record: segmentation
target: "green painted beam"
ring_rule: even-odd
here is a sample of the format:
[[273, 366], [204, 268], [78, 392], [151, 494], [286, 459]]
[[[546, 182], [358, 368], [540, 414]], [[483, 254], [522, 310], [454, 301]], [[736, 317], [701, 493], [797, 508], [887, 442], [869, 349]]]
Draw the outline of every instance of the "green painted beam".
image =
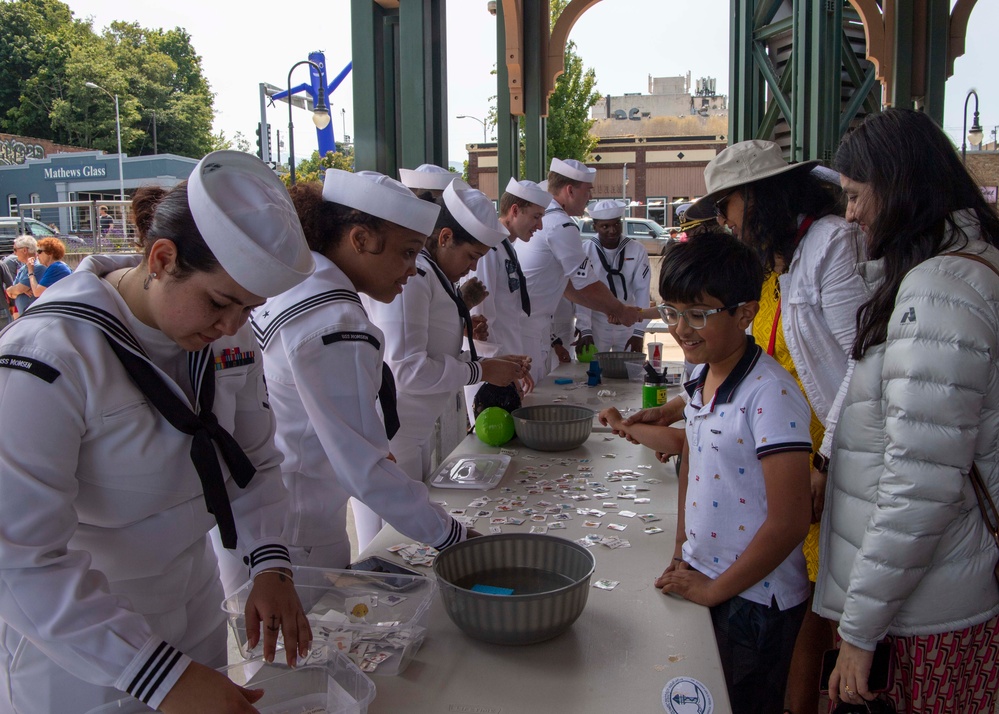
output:
[[429, 59], [424, 52], [431, 26], [430, 3], [423, 0], [401, 0], [399, 7], [399, 108], [401, 116], [399, 158], [401, 167], [413, 168], [425, 162], [432, 146], [431, 125], [428, 108], [433, 103]]
[[358, 170], [377, 170], [379, 166], [380, 128], [379, 121], [382, 105], [381, 99], [382, 87], [382, 53], [381, 48], [383, 11], [371, 0], [351, 0], [351, 23], [353, 95], [355, 130], [354, 140], [355, 164]]
[[525, 161], [524, 178], [534, 181], [540, 181], [547, 177], [546, 140], [547, 93], [544, 84], [544, 67], [547, 59], [542, 53], [542, 48], [546, 46], [546, 38], [549, 33], [549, 15], [547, 2], [528, 2], [523, 3], [523, 27], [524, 31], [523, 54], [524, 66], [523, 79], [525, 122]]
[[497, 30], [497, 128], [498, 170], [498, 191], [500, 196], [512, 176], [519, 179], [519, 140], [518, 119], [510, 114], [509, 76], [506, 64], [506, 38], [503, 6], [503, 2], [497, 2], [496, 26]]
[[447, 166], [446, 27], [445, 0], [401, 0], [399, 8], [399, 43], [398, 86], [400, 129], [400, 141], [398, 152], [401, 167], [414, 167], [426, 162]]
[[924, 110], [939, 126], [943, 126], [945, 90], [950, 12], [950, 0], [928, 0], [927, 31], [924, 39], [926, 50], [926, 71], [924, 77], [925, 88], [924, 101]]

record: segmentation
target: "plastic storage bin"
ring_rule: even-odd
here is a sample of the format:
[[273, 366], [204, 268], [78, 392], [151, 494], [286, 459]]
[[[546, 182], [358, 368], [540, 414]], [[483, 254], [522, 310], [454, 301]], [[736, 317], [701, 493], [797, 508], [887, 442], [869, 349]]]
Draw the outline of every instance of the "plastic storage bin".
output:
[[[256, 658], [221, 669], [236, 683], [247, 687], [265, 689], [265, 694], [254, 706], [263, 714], [365, 714], [376, 693], [375, 685], [348, 657], [334, 650], [322, 647], [314, 650], [308, 661], [293, 669], [283, 665], [265, 663], [262, 659]], [[92, 710], [87, 714], [142, 714], [153, 711], [137, 700], [129, 697]]]
[[[329, 641], [333, 647], [349, 655], [366, 674], [395, 675], [403, 672], [422, 643], [425, 631], [424, 624], [437, 589], [436, 580], [430, 577], [347, 570], [338, 570], [295, 566], [293, 570], [296, 589], [312, 626], [315, 642]], [[241, 655], [248, 659], [262, 654], [260, 643], [253, 651], [247, 648], [244, 610], [252, 585], [248, 583], [224, 601], [223, 606]]]

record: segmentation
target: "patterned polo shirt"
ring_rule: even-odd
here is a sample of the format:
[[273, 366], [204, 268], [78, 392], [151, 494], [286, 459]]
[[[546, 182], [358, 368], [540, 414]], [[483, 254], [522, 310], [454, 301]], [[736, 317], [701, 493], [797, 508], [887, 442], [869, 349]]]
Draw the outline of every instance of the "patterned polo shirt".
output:
[[[810, 452], [809, 406], [792, 376], [749, 337], [747, 351], [707, 405], [703, 404], [702, 393], [708, 365], [700, 365], [684, 386], [690, 398], [685, 409], [686, 433], [689, 446], [689, 465], [685, 509], [686, 541], [682, 549], [685, 562], [714, 579], [726, 570], [745, 550], [767, 517], [767, 502], [761, 459], [770, 455], [790, 451]], [[799, 546], [781, 564], [758, 583], [741, 593], [742, 598], [768, 606], [774, 599], [781, 611], [799, 604], [808, 598], [809, 586], [803, 554]]]

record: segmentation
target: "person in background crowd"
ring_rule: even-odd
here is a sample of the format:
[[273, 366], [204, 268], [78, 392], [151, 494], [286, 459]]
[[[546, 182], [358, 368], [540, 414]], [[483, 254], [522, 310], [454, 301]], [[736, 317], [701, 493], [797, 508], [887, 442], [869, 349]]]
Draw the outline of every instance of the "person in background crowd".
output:
[[429, 193], [434, 200], [440, 198], [445, 188], [456, 178], [460, 178], [459, 174], [433, 164], [423, 164], [414, 169], [399, 169], [400, 181], [414, 193], [418, 196], [424, 193]]
[[[433, 501], [423, 483], [412, 480], [392, 460], [388, 440], [398, 427], [392, 374], [383, 363], [385, 337], [364, 311], [359, 293], [384, 303], [398, 299], [407, 281], [416, 273], [416, 259], [436, 221], [439, 207], [419, 199], [397, 181], [373, 172], [348, 172], [330, 169], [325, 172], [324, 183], [299, 183], [290, 190], [317, 268], [308, 279], [254, 311], [251, 319], [262, 349], [270, 401], [277, 423], [277, 445], [286, 456], [280, 468], [292, 501], [285, 524], [294, 564], [341, 569], [350, 563], [351, 550], [347, 530], [347, 501], [352, 497], [355, 516], [361, 504], [379, 526], [382, 517], [406, 536], [440, 549], [466, 538], [466, 530]], [[242, 571], [234, 556], [220, 554], [224, 582], [232, 582], [225, 572]], [[362, 549], [373, 537], [363, 518], [355, 518]]]
[[993, 499], [999, 501], [999, 371], [995, 358], [999, 335], [999, 220], [945, 134], [926, 114], [902, 108], [871, 115], [842, 140], [834, 164], [847, 197], [847, 218], [863, 229], [871, 262], [861, 267], [874, 292], [861, 308], [852, 356], [856, 359], [836, 431], [822, 519], [820, 569], [814, 599], [818, 614], [837, 621], [842, 642], [829, 685], [830, 699], [860, 705], [874, 697], [867, 684], [875, 646], [886, 634], [892, 651], [894, 683], [887, 695], [900, 713], [994, 712], [999, 684], [999, 586], [996, 579], [997, 548], [980, 512], [969, 472], [976, 467]]
[[[752, 332], [758, 344], [794, 376], [811, 406], [810, 431], [813, 446], [812, 491], [812, 525], [803, 545], [811, 583], [818, 574], [819, 521], [821, 517], [829, 453], [838, 407], [832, 406], [848, 372], [849, 357], [856, 334], [856, 314], [868, 294], [857, 265], [864, 253], [860, 233], [841, 216], [842, 193], [834, 173], [835, 185], [818, 179], [816, 161], [787, 164], [778, 143], [753, 140], [734, 144], [718, 154], [705, 168], [706, 195], [686, 210], [687, 218], [713, 216], [760, 257], [767, 274]], [[791, 664], [786, 705], [791, 714], [811, 714], [818, 708], [819, 684], [823, 653], [834, 645], [831, 624], [808, 609]]]
[[543, 218], [543, 228], [537, 232], [529, 243], [521, 242], [515, 245], [532, 302], [532, 312], [524, 331], [524, 348], [532, 363], [532, 377], [536, 383], [550, 372], [549, 356], [553, 348], [552, 329], [553, 316], [563, 295], [576, 304], [600, 311], [622, 325], [631, 326], [640, 319], [638, 308], [625, 304], [611, 293], [607, 285], [599, 281], [590, 269], [590, 262], [583, 250], [578, 227], [570, 217], [581, 215], [588, 204], [596, 171], [575, 160], [552, 158], [546, 189], [553, 196]]
[[20, 263], [15, 252], [4, 257], [0, 262], [0, 282], [2, 282], [3, 296], [0, 296], [0, 328], [4, 327], [12, 322], [13, 318], [11, 311], [13, 307], [13, 302], [7, 293], [7, 289], [14, 285], [16, 276]]
[[523, 378], [529, 366], [526, 359], [519, 355], [479, 358], [472, 344], [467, 352], [462, 352], [462, 338], [471, 339], [471, 316], [453, 284], [477, 266], [478, 259], [508, 236], [508, 231], [499, 223], [493, 203], [483, 194], [459, 181], [448, 185], [438, 203], [441, 209], [437, 224], [417, 262], [417, 274], [406, 286], [400, 298], [388, 304], [365, 298], [364, 303], [372, 320], [386, 335], [385, 361], [391, 368], [397, 382], [400, 429], [389, 444], [399, 465], [411, 478], [422, 481], [429, 471], [432, 446], [430, 439], [437, 419], [463, 386], [486, 382], [503, 387]]
[[28, 274], [28, 261], [32, 261], [32, 270], [35, 274], [35, 279], [39, 280], [43, 278], [45, 270], [44, 264], [39, 268], [34, 265], [37, 252], [37, 240], [31, 236], [23, 235], [14, 240], [14, 253], [18, 259], [19, 265], [13, 285], [7, 288], [6, 292], [8, 297], [14, 301], [18, 317], [22, 316], [27, 309], [36, 299], [31, 290], [31, 279]]
[[303, 280], [315, 268], [285, 186], [260, 160], [239, 151], [209, 153], [195, 166], [189, 180], [168, 190], [148, 186], [135, 192], [132, 211], [145, 249], [143, 255], [91, 256], [0, 335], [0, 413], [19, 415], [6, 421], [0, 451], [0, 708], [4, 714], [60, 714], [84, 712], [129, 695], [166, 714], [246, 714], [264, 693], [239, 687], [216, 669], [227, 664], [227, 637], [218, 567], [207, 533], [217, 524], [223, 543], [244, 558], [246, 577], [254, 579], [244, 614], [250, 648], [262, 641], [264, 658], [273, 660], [281, 633], [289, 666], [310, 650], [311, 631], [292, 582], [288, 551], [281, 534], [288, 504], [257, 345], [247, 322], [251, 309]]
[[[56, 282], [70, 275], [72, 271], [62, 259], [65, 255], [65, 246], [59, 238], [48, 237], [38, 241], [36, 258], [28, 258], [27, 271], [33, 296], [37, 298]], [[44, 268], [41, 278], [36, 278], [36, 262], [41, 264]]]
[[[622, 236], [625, 205], [614, 199], [597, 202], [588, 209], [597, 237], [584, 242], [584, 250], [590, 261], [591, 269], [599, 279], [605, 282], [613, 295], [624, 302], [644, 310], [650, 307], [650, 289], [651, 269], [647, 251], [641, 243]], [[575, 348], [577, 355], [587, 346], [595, 344], [597, 352], [624, 351], [643, 353], [646, 321], [627, 327], [610, 323], [602, 313], [580, 306], [576, 311], [577, 325], [580, 335]]]
[[107, 207], [102, 204], [99, 208], [99, 228], [102, 235], [106, 235], [114, 225], [114, 219], [109, 215]]

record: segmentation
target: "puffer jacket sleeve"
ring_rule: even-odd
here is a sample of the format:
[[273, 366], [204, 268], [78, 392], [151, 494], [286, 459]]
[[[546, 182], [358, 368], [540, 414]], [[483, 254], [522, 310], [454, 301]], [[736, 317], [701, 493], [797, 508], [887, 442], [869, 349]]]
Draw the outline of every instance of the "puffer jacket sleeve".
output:
[[994, 299], [996, 276], [986, 267], [960, 257], [937, 257], [913, 269], [902, 282], [889, 323], [882, 376], [885, 421], [883, 469], [877, 483], [876, 505], [852, 568], [839, 631], [844, 640], [869, 651], [885, 635], [898, 610], [917, 587], [932, 561], [946, 527], [975, 503], [968, 503], [967, 473], [974, 458], [986, 395], [995, 395], [997, 386], [992, 360], [996, 348], [997, 330]]

